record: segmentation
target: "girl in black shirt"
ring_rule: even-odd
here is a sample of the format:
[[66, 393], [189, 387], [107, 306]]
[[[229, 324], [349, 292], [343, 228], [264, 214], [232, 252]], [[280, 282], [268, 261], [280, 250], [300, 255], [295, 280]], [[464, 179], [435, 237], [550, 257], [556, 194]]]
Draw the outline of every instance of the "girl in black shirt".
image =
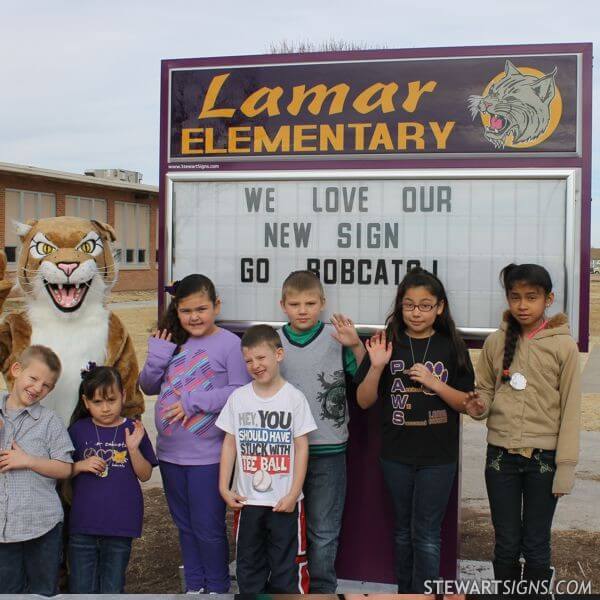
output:
[[473, 369], [466, 346], [457, 331], [451, 315], [444, 286], [436, 276], [420, 268], [410, 271], [399, 285], [393, 311], [386, 320], [386, 330], [375, 334], [366, 344], [368, 352], [355, 376], [358, 404], [365, 409], [373, 405], [379, 397], [383, 403], [382, 444], [381, 459], [384, 477], [392, 495], [395, 512], [395, 562], [399, 593], [425, 593], [425, 581], [439, 579], [441, 526], [457, 470], [459, 413], [465, 411], [466, 393], [474, 387]]

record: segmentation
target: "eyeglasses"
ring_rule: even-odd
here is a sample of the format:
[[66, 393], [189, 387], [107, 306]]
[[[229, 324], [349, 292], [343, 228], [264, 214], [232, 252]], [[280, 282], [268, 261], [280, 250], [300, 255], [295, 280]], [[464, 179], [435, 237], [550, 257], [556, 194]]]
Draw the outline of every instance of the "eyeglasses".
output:
[[437, 306], [437, 304], [414, 304], [410, 302], [403, 302], [401, 306], [403, 311], [409, 312], [413, 312], [417, 308], [423, 313], [430, 312], [433, 308]]

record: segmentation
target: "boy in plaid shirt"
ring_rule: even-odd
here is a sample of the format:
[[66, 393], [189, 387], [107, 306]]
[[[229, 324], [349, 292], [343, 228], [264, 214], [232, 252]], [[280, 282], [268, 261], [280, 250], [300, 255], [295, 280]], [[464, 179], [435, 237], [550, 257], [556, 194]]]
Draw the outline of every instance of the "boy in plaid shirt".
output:
[[41, 405], [40, 401], [54, 388], [61, 371], [60, 361], [54, 352], [45, 346], [30, 346], [9, 369], [13, 380], [11, 391], [0, 393], [0, 593], [30, 593], [50, 596], [57, 593], [58, 570], [61, 555], [63, 510], [56, 488], [56, 480], [71, 477], [73, 447], [65, 425], [53, 411]]

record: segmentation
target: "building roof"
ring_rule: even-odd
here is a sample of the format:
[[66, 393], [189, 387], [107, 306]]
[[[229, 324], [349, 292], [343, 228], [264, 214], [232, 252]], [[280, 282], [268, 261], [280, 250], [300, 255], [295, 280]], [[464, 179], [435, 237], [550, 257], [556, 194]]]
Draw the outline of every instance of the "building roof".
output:
[[38, 177], [75, 183], [81, 183], [94, 186], [108, 187], [133, 191], [157, 194], [159, 190], [157, 186], [126, 182], [115, 179], [110, 179], [46, 169], [25, 165], [20, 165], [0, 162], [0, 172]]

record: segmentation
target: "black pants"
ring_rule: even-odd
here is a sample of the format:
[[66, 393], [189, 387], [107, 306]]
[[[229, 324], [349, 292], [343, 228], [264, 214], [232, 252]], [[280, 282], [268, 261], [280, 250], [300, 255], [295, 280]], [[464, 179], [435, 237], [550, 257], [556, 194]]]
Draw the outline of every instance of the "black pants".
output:
[[537, 569], [549, 569], [551, 562], [551, 526], [557, 500], [552, 493], [552, 484], [556, 468], [554, 451], [535, 450], [530, 459], [517, 454], [511, 454], [504, 448], [488, 445], [485, 477], [495, 535], [494, 566], [502, 568], [514, 568], [518, 563], [520, 556], [524, 557], [527, 567]]
[[299, 501], [293, 513], [274, 512], [270, 506], [246, 506], [236, 515], [237, 535], [237, 577], [240, 593], [278, 593], [285, 594], [308, 593], [308, 573], [306, 563], [305, 521], [303, 503]]

